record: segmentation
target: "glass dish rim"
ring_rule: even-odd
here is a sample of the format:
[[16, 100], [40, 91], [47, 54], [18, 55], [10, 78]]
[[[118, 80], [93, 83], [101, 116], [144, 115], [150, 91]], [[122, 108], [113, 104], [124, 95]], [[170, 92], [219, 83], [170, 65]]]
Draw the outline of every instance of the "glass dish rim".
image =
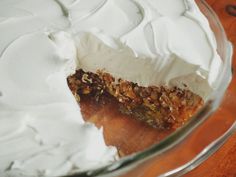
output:
[[[201, 109], [197, 114], [193, 116], [189, 122], [179, 129], [172, 133], [168, 136], [158, 143], [140, 152], [122, 158], [117, 161], [97, 169], [93, 169], [81, 172], [71, 175], [66, 177], [78, 177], [104, 176], [108, 175], [113, 176], [119, 175], [119, 172], [123, 171], [138, 165], [143, 162], [155, 156], [157, 156], [165, 152], [181, 142], [188, 136], [214, 112], [219, 106], [221, 102], [225, 92], [230, 82], [232, 74], [231, 71], [232, 61], [232, 44], [228, 40], [224, 29], [218, 17], [214, 11], [207, 3], [205, 0], [198, 0], [206, 8], [219, 29], [224, 45], [223, 45], [225, 53], [224, 51], [222, 58], [225, 58], [223, 69], [218, 82], [217, 83], [216, 90], [211, 94], [209, 98]], [[221, 146], [223, 143], [236, 129], [236, 124], [233, 124], [229, 130], [223, 135], [217, 139], [204, 149], [211, 153]], [[189, 171], [183, 168], [184, 165], [171, 171], [160, 176], [168, 176], [176, 174], [182, 172], [181, 175]], [[197, 160], [201, 160], [199, 158], [208, 156], [211, 154], [202, 154], [203, 150], [199, 155], [200, 155]], [[214, 148], [213, 145], [215, 144], [219, 145]]]

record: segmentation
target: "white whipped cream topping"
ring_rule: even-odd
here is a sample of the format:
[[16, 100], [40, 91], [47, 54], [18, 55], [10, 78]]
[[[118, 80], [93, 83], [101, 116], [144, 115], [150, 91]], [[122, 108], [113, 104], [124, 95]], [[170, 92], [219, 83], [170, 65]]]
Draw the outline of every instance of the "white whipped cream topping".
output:
[[215, 82], [222, 66], [222, 62], [216, 50], [216, 46], [215, 37], [206, 18], [200, 11], [194, 0], [128, 0], [108, 0], [92, 15], [82, 18], [82, 16], [71, 16], [71, 20], [77, 33], [78, 67], [88, 71], [96, 72], [99, 69], [103, 69], [118, 78], [122, 78], [137, 83], [142, 86], [158, 85], [175, 86], [185, 89], [188, 89], [206, 99], [215, 87]]
[[108, 164], [115, 160], [118, 151], [113, 147], [107, 147], [104, 141], [102, 129], [98, 129], [94, 125], [84, 122], [77, 103], [68, 87], [66, 77], [75, 70], [76, 52], [75, 44], [70, 34], [65, 32], [51, 32], [69, 28], [71, 23], [65, 16], [60, 6], [56, 1], [44, 0], [24, 0], [20, 1], [12, 0], [0, 1], [0, 77], [0, 115], [0, 177], [15, 176], [59, 176], [68, 174], [77, 171], [82, 171], [97, 168]]
[[153, 85], [165, 85], [182, 87], [184, 86], [206, 99], [208, 95], [214, 88], [214, 84], [221, 67], [221, 60], [216, 51], [216, 42], [207, 20], [201, 13], [193, 0], [43, 0], [0, 0], [0, 121], [0, 176], [52, 176], [63, 175], [76, 171], [82, 171], [108, 164], [116, 158], [116, 149], [105, 145], [102, 132], [93, 125], [84, 122], [77, 104], [66, 83], [66, 77], [78, 68], [94, 72], [98, 69], [103, 69], [116, 77], [132, 81], [144, 86]]

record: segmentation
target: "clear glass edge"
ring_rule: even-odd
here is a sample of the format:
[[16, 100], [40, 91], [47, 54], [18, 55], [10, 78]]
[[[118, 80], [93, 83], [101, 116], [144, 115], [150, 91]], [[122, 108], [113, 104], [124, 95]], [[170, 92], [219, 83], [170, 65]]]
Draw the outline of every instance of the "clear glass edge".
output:
[[174, 176], [176, 177], [181, 176], [194, 169], [200, 165], [200, 164], [206, 160], [214, 153], [230, 138], [232, 134], [236, 133], [236, 122], [234, 122], [234, 124], [230, 127], [228, 131], [214, 141], [201, 151], [197, 156], [187, 163], [173, 170], [159, 176], [160, 177], [169, 177]]
[[[116, 176], [127, 172], [131, 169], [153, 157], [161, 154], [169, 150], [182, 141], [188, 136], [200, 125], [218, 108], [221, 102], [225, 92], [231, 80], [232, 76], [231, 70], [232, 62], [232, 45], [227, 39], [223, 26], [222, 26], [218, 17], [208, 4], [204, 0], [200, 0], [208, 9], [211, 14], [216, 20], [218, 26], [222, 32], [222, 37], [225, 42], [225, 50], [228, 51], [224, 56], [225, 60], [225, 64], [223, 69], [223, 73], [220, 77], [217, 87], [216, 91], [211, 95], [209, 99], [205, 104], [205, 105], [197, 114], [193, 116], [191, 120], [184, 126], [170, 135], [159, 143], [145, 150], [123, 158], [113, 163], [103, 167], [96, 169], [94, 169], [67, 176], [68, 177], [82, 177], [105, 176]], [[184, 174], [195, 168], [203, 162], [219, 148], [223, 145], [226, 140], [236, 131], [236, 123], [234, 123], [227, 132], [213, 142], [202, 150], [196, 157], [189, 162], [179, 167], [159, 176], [164, 177], [176, 175], [179, 176]], [[224, 82], [224, 84], [221, 83]]]

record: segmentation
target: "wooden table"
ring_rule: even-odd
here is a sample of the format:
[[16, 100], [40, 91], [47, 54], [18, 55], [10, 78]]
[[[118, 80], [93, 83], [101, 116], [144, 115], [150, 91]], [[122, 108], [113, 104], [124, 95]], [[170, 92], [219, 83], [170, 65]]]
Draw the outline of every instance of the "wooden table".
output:
[[[236, 134], [230, 138], [224, 146], [217, 151], [217, 152], [201, 165], [197, 168], [186, 175], [184, 176], [187, 177], [236, 177]], [[227, 33], [229, 40], [235, 45], [234, 52], [236, 54], [236, 0], [206, 0], [212, 7], [215, 10], [219, 17]], [[236, 96], [236, 79], [234, 79], [229, 89], [233, 90]], [[234, 71], [236, 71], [236, 55], [235, 56], [234, 54], [233, 65]]]

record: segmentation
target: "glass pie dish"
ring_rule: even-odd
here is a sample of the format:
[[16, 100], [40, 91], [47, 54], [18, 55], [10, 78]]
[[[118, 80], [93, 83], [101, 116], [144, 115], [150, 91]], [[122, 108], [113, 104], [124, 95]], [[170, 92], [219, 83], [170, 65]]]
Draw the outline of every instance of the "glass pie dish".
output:
[[[171, 134], [163, 140], [141, 152], [140, 152], [124, 157], [110, 165], [94, 170], [82, 172], [71, 176], [71, 177], [100, 176], [142, 176], [150, 174], [154, 174], [157, 176], [181, 176], [199, 165], [213, 153], [228, 139], [230, 135], [236, 131], [236, 110], [233, 108], [236, 103], [236, 96], [233, 92], [234, 88], [228, 87], [232, 79], [231, 61], [232, 59], [232, 44], [228, 41], [223, 28], [217, 16], [204, 0], [196, 0], [197, 3], [202, 12], [207, 18], [216, 37], [217, 47], [218, 52], [223, 62], [223, 70], [217, 81], [217, 88], [210, 96], [200, 111], [184, 126]], [[234, 82], [236, 78], [233, 78], [233, 82]]]

